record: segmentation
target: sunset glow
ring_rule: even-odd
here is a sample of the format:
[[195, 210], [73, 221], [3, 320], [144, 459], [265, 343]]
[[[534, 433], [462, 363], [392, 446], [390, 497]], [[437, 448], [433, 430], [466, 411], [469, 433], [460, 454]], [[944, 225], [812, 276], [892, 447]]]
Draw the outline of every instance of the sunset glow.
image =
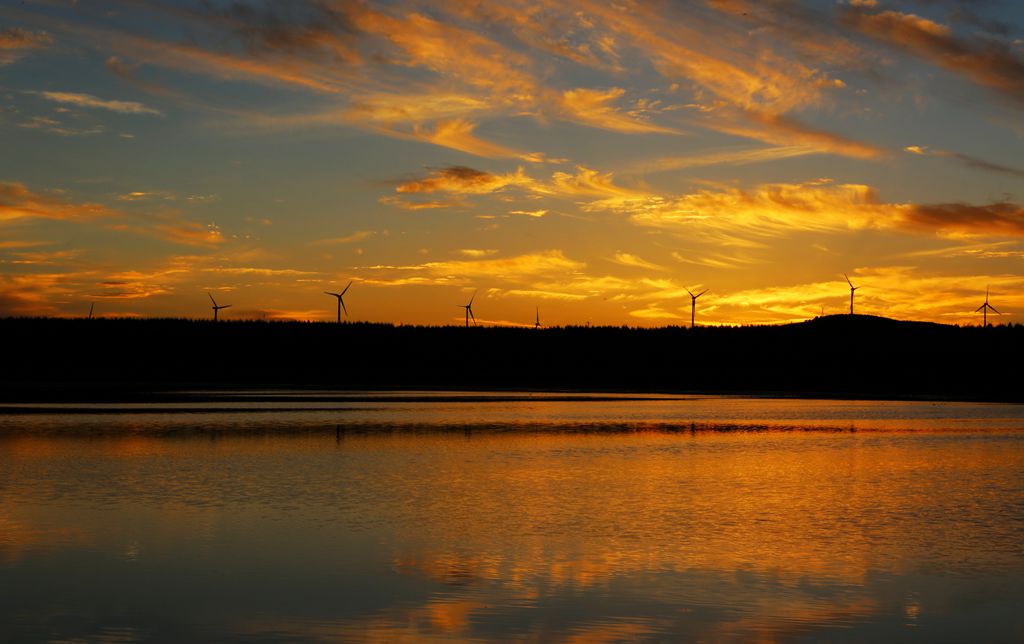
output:
[[[536, 310], [546, 326], [584, 324], [654, 326], [690, 324], [690, 290], [709, 289], [697, 304], [699, 324], [782, 323], [849, 311], [848, 277], [857, 285], [857, 313], [958, 324], [978, 324], [987, 287], [1001, 323], [1024, 322], [1024, 6], [1014, 2], [973, 3], [914, 0], [695, 0], [668, 3], [531, 0], [226, 2], [123, 0], [99, 3], [31, 0], [0, 7], [0, 283], [0, 316], [86, 316], [94, 303], [97, 316], [209, 318], [208, 291], [222, 304], [221, 319], [335, 320], [336, 300], [324, 294], [354, 282], [344, 301], [351, 319], [408, 324], [462, 324], [464, 303], [478, 290], [472, 309], [480, 324], [533, 325]], [[436, 619], [463, 620], [455, 609]]]

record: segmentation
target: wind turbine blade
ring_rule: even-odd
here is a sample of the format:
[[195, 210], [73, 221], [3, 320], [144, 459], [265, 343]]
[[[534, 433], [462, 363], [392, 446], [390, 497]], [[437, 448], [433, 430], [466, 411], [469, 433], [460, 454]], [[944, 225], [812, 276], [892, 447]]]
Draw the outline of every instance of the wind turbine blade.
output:
[[847, 275], [844, 272], [844, 277], [850, 286], [853, 287], [852, 283]]
[[215, 307], [217, 304], [215, 300], [209, 292], [207, 292], [208, 296], [211, 300], [213, 303]]
[[698, 294], [696, 297], [699, 297], [708, 292], [709, 289], [705, 289], [705, 290]]
[[218, 307], [222, 309], [225, 308], [229, 308], [233, 305], [228, 304], [230, 305], [225, 305]]
[[326, 292], [325, 290], [324, 294], [327, 294], [335, 297], [339, 297], [339, 294], [331, 292]]
[[988, 308], [994, 312], [1000, 315], [1002, 314], [994, 307], [988, 304], [987, 303]]
[[348, 315], [347, 313], [347, 309], [342, 298], [340, 296], [339, 298], [339, 302], [346, 316]]
[[978, 307], [975, 311], [976, 312], [980, 312], [988, 306], [987, 302], [982, 305]]
[[479, 290], [475, 291], [469, 302], [469, 307], [472, 304], [475, 298], [475, 295], [479, 292], [477, 291]]
[[693, 293], [687, 288], [684, 288], [684, 289], [691, 297], [692, 298], [694, 297]]
[[473, 313], [471, 308], [467, 308], [467, 309], [474, 324], [475, 326], [476, 324], [475, 316]]
[[353, 282], [351, 280], [348, 285], [343, 290], [340, 294], [342, 296], [344, 295], [351, 286]]

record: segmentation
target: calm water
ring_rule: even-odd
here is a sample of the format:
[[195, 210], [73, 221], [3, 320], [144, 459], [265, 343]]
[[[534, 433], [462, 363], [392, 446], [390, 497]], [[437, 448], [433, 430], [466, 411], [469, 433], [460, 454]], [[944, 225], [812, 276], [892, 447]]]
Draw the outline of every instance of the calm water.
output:
[[528, 640], [586, 642], [653, 640], [758, 641], [1024, 641], [1024, 406], [681, 397], [596, 400], [471, 395], [279, 396], [272, 400], [240, 393], [234, 402], [42, 408], [27, 406], [0, 414], [0, 642]]

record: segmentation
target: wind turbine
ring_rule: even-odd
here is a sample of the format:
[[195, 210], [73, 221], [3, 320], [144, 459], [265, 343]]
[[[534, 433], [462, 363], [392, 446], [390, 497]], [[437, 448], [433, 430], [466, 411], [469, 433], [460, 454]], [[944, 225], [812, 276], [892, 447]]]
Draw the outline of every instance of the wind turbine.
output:
[[88, 319], [92, 319], [93, 318], [94, 306], [95, 302], [91, 302], [93, 303], [90, 303], [90, 308], [89, 312]]
[[341, 321], [342, 310], [344, 309], [346, 317], [347, 315], [347, 309], [344, 304], [343, 299], [344, 295], [352, 284], [351, 280], [350, 282], [340, 293], [326, 292], [323, 293], [333, 296], [337, 298], [338, 307], [337, 316], [337, 322], [340, 323]]
[[688, 289], [685, 289], [691, 297], [691, 330], [695, 325], [695, 304], [697, 299], [708, 291], [710, 289], [705, 289], [705, 290], [695, 295]]
[[473, 314], [471, 306], [476, 295], [478, 291], [475, 291], [468, 304], [466, 305], [457, 305], [457, 307], [465, 309], [466, 322], [466, 326], [468, 329], [470, 319], [472, 316], [474, 327], [476, 324], [475, 317]]
[[988, 301], [989, 297], [989, 288], [987, 285], [986, 290], [986, 295], [984, 303], [974, 312], [983, 312], [983, 327], [987, 327], [987, 311], [991, 309], [994, 313], [1002, 315], [994, 307], [990, 305]]
[[228, 308], [232, 306], [231, 304], [225, 305], [218, 305], [217, 303], [209, 292], [207, 293], [213, 304], [212, 308], [214, 313], [214, 322], [218, 321], [218, 311], [221, 309]]
[[541, 324], [539, 318], [539, 307], [537, 307], [536, 312], [536, 316], [534, 328], [541, 328]]
[[844, 276], [850, 287], [850, 315], [854, 315], [854, 292], [861, 287], [855, 287], [849, 279], [847, 275], [844, 272]]

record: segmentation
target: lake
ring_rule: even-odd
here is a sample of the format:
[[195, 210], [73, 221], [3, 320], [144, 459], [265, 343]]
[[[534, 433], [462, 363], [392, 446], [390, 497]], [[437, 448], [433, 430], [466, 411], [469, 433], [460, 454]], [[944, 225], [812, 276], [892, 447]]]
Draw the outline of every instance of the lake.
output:
[[526, 640], [568, 642], [643, 641], [1024, 641], [1024, 405], [842, 401], [690, 396], [597, 396], [549, 394], [265, 392], [191, 392], [172, 401], [115, 405], [6, 405], [0, 412], [0, 642], [118, 642], [465, 641]]

